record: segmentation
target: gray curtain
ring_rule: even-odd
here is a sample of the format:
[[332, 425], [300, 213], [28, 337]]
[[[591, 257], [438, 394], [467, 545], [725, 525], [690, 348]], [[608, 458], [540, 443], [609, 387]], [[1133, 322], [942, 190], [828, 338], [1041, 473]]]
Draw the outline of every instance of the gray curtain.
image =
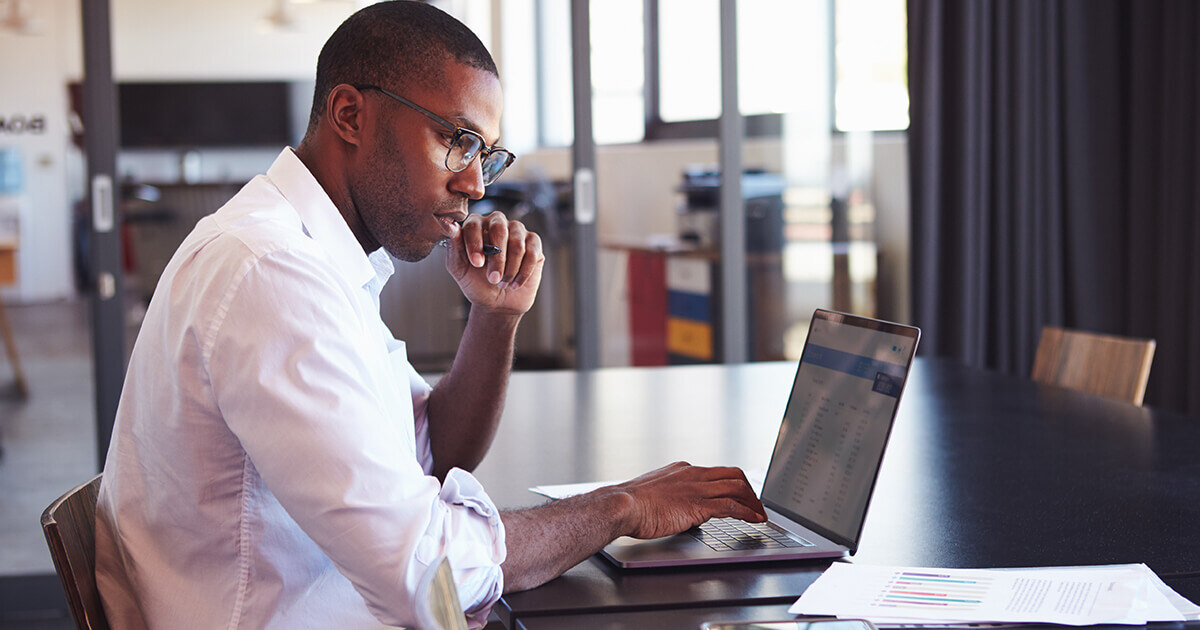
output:
[[1042, 325], [1048, 324], [1159, 340], [1146, 403], [1200, 416], [1200, 45], [1200, 3], [1193, 0], [909, 0], [910, 153], [912, 185], [913, 316], [924, 331], [923, 353], [1013, 373], [1028, 374]]

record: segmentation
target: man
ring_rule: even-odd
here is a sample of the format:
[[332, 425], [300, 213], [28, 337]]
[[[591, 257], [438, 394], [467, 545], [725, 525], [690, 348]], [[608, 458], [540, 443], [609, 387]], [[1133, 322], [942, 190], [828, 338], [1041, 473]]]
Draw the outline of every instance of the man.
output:
[[[468, 216], [467, 206], [512, 160], [497, 143], [502, 98], [498, 76], [487, 50], [462, 24], [423, 3], [387, 2], [364, 8], [339, 27], [321, 51], [309, 129], [296, 151], [284, 150], [265, 175], [257, 177], [216, 213], [200, 221], [170, 262], [160, 280], [131, 357], [97, 508], [97, 580], [109, 619], [117, 628], [370, 628], [414, 623], [412, 592], [434, 558], [447, 555], [472, 622], [479, 624], [502, 592], [530, 588], [555, 577], [620, 535], [655, 537], [678, 532], [716, 516], [765, 520], [761, 505], [738, 470], [673, 464], [632, 481], [533, 509], [500, 513], [469, 471], [480, 462], [497, 430], [518, 322], [534, 301], [544, 261], [539, 237], [500, 215]], [[431, 389], [408, 364], [403, 343], [393, 338], [378, 316], [378, 294], [393, 268], [389, 257], [420, 261], [440, 242], [448, 243], [446, 266], [473, 307], [451, 370]], [[487, 257], [485, 243], [501, 250]]]

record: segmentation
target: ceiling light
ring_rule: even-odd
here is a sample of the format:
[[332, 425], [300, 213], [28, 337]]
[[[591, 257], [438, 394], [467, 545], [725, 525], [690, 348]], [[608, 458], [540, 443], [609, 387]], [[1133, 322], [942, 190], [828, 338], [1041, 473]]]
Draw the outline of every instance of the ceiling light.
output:
[[263, 18], [264, 25], [273, 30], [295, 30], [298, 25], [288, 0], [275, 0], [272, 8]]
[[24, 0], [9, 0], [8, 5], [3, 17], [0, 21], [0, 29], [23, 35], [33, 35], [39, 32], [40, 21], [32, 16], [24, 7]]

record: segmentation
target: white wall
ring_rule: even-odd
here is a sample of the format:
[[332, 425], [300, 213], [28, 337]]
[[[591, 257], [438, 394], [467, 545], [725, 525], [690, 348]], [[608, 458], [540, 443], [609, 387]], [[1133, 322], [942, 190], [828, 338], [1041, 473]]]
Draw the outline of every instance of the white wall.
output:
[[68, 107], [64, 78], [70, 67], [79, 63], [69, 58], [69, 48], [63, 45], [67, 38], [79, 35], [68, 29], [79, 21], [70, 14], [78, 10], [78, 0], [46, 0], [26, 5], [34, 9], [37, 19], [34, 33], [24, 35], [0, 30], [0, 115], [6, 119], [40, 117], [45, 123], [41, 132], [0, 132], [0, 146], [15, 148], [21, 153], [25, 183], [19, 215], [18, 283], [4, 292], [5, 298], [20, 301], [37, 301], [59, 298], [73, 293], [70, 228], [72, 215], [67, 177], [67, 150], [71, 137], [66, 115]]
[[[7, 299], [39, 302], [73, 295], [71, 223], [73, 214], [71, 189], [82, 189], [82, 165], [69, 152], [67, 84], [82, 80], [82, 42], [79, 0], [42, 0], [24, 3], [36, 21], [34, 34], [0, 33], [0, 117], [41, 116], [46, 121], [42, 133], [0, 133], [0, 146], [18, 148], [22, 153], [26, 186], [22, 201], [17, 286], [3, 290]], [[113, 71], [117, 81], [224, 80], [279, 80], [312, 81], [319, 48], [337, 25], [363, 2], [319, 2], [294, 6], [295, 27], [286, 31], [267, 29], [263, 19], [275, 0], [112, 0]], [[211, 178], [243, 178], [268, 166], [270, 157], [216, 152], [204, 163]], [[170, 152], [154, 156], [132, 155], [121, 160], [122, 173], [141, 168], [174, 180], [179, 161]]]
[[[291, 11], [296, 25], [287, 29], [270, 28], [263, 19], [276, 2], [271, 0], [110, 0], [113, 42], [113, 72], [118, 81], [225, 80], [312, 80], [320, 47], [336, 27], [358, 7], [359, 2], [315, 2], [293, 5]], [[81, 65], [72, 66], [72, 78], [82, 75]], [[77, 5], [79, 0], [70, 0], [68, 4]]]

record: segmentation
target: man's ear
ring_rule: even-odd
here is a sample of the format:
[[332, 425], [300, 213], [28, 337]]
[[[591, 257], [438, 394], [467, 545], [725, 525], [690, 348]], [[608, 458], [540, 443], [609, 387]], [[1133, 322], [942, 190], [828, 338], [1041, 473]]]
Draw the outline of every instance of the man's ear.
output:
[[364, 114], [364, 108], [365, 100], [362, 92], [347, 84], [341, 84], [334, 87], [329, 93], [325, 111], [326, 120], [334, 133], [347, 143], [356, 146], [360, 145], [365, 121]]

